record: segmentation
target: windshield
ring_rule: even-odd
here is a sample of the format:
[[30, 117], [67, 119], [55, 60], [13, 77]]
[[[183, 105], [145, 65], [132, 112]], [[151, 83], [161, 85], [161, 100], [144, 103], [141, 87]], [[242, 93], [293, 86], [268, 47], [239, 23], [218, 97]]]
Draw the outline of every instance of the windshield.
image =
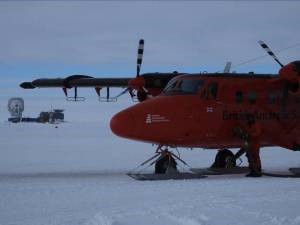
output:
[[204, 82], [203, 80], [187, 79], [171, 79], [165, 88], [163, 92], [165, 94], [196, 94], [201, 86], [202, 86]]

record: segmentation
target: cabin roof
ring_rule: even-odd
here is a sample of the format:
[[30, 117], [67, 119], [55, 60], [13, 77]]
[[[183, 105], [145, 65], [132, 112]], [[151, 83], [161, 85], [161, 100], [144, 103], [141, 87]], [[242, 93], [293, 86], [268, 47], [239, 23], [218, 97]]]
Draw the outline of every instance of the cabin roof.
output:
[[210, 77], [215, 78], [213, 77], [222, 78], [253, 78], [270, 79], [277, 78], [280, 76], [277, 74], [264, 74], [240, 73], [204, 73], [200, 74], [192, 74], [182, 75], [182, 77], [196, 77], [194, 76], [201, 77]]

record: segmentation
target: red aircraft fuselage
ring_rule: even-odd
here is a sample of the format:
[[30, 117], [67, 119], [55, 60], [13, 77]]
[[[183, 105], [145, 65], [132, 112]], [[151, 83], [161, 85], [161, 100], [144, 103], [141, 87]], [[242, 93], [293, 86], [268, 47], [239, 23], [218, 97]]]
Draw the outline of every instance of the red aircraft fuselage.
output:
[[160, 95], [130, 107], [116, 114], [112, 119], [110, 124], [113, 132], [117, 135], [125, 138], [167, 146], [181, 147], [219, 149], [241, 147], [244, 142], [233, 133], [234, 127], [242, 127], [246, 125], [247, 115], [254, 115], [257, 121], [261, 124], [262, 129], [261, 146], [279, 146], [294, 150], [299, 150], [300, 142], [300, 113], [299, 108], [300, 96], [299, 87], [296, 91], [287, 90], [285, 93], [285, 83], [279, 79], [283, 76], [271, 75], [235, 74], [199, 74], [197, 75], [184, 75], [173, 78]]

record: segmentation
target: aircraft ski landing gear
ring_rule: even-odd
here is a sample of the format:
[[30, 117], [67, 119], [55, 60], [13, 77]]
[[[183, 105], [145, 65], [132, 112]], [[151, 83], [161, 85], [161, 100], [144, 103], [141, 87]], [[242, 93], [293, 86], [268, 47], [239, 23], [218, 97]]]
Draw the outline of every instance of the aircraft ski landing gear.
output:
[[178, 173], [177, 168], [177, 163], [174, 158], [173, 153], [172, 153], [167, 150], [163, 150], [165, 151], [162, 151], [160, 156], [156, 162], [155, 163], [155, 174], [176, 173], [177, 171]]
[[[215, 175], [244, 174], [249, 172], [249, 171], [248, 167], [244, 167], [239, 165], [243, 162], [240, 158], [245, 152], [246, 151], [242, 148], [235, 154], [233, 154], [230, 150], [226, 149], [219, 150], [219, 151], [216, 155], [214, 163], [208, 168], [193, 168], [191, 169], [193, 172], [205, 175]], [[240, 159], [241, 162], [237, 166], [237, 159]]]
[[[204, 178], [208, 175], [216, 175], [235, 174], [248, 173], [248, 167], [242, 167], [236, 166], [236, 159], [246, 152], [242, 149], [234, 155], [231, 151], [225, 149], [219, 152], [216, 157], [214, 164], [209, 168], [192, 168], [184, 161], [180, 158], [179, 154], [177, 155], [169, 151], [167, 147], [159, 146], [157, 147], [156, 154], [142, 163], [140, 165], [130, 172], [127, 175], [136, 180], [166, 180], [195, 179]], [[149, 173], [145, 172], [149, 167], [155, 165], [154, 173]], [[180, 166], [180, 172], [178, 168], [179, 168]]]
[[211, 167], [212, 168], [231, 168], [236, 167], [236, 157], [230, 150], [226, 149], [222, 150], [220, 150], [216, 155], [215, 160]]
[[[169, 151], [167, 147], [160, 146], [156, 149], [156, 154], [142, 163], [140, 165], [130, 172], [127, 175], [137, 180], [168, 180], [172, 179], [176, 180], [181, 179], [197, 179], [206, 177], [205, 175], [193, 173], [187, 163], [180, 158], [179, 154], [177, 155]], [[149, 167], [154, 165], [155, 168], [154, 173], [147, 173], [146, 171]], [[181, 171], [177, 170], [180, 165]]]

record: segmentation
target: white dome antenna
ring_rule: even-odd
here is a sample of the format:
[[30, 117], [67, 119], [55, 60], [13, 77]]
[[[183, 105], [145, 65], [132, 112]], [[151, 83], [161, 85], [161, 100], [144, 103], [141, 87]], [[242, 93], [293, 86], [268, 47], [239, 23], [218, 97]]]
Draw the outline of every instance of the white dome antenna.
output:
[[8, 111], [10, 112], [12, 121], [15, 122], [20, 122], [22, 117], [22, 114], [24, 110], [24, 100], [21, 98], [10, 98], [8, 102]]

